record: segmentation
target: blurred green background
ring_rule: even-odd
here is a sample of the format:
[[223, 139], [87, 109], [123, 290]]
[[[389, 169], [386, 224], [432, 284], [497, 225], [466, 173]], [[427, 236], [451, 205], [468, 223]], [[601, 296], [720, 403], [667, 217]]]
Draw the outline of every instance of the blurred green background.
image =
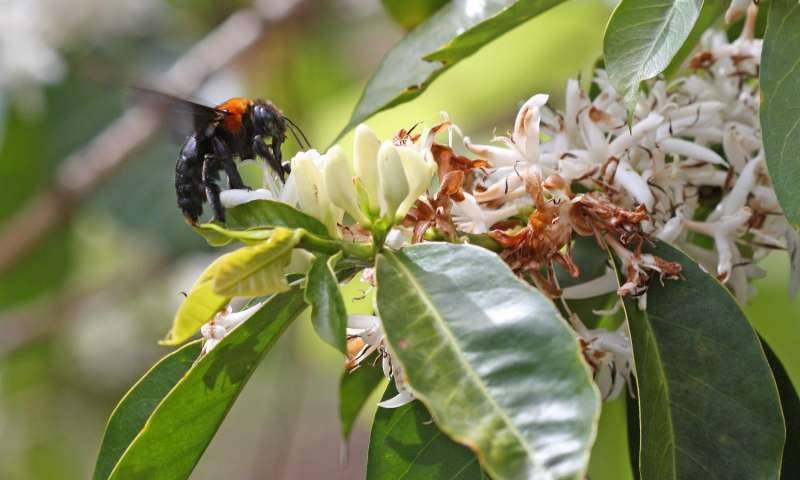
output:
[[[183, 222], [174, 200], [173, 171], [179, 144], [166, 133], [140, 150], [124, 167], [84, 201], [75, 215], [0, 277], [0, 479], [74, 479], [90, 477], [106, 420], [122, 394], [167, 350], [156, 343], [167, 331], [181, 296], [216, 253]], [[128, 86], [144, 82], [160, 72], [245, 2], [166, 0], [10, 0], [0, 15], [0, 227], [35, 194], [48, 186], [60, 163], [131, 105]], [[256, 373], [191, 478], [362, 478], [372, 411], [365, 412], [349, 446], [349, 462], [341, 465], [337, 397], [341, 359], [312, 333], [307, 319], [298, 320]], [[367, 80], [391, 45], [405, 33], [376, 0], [305, 1], [229, 67], [213, 76], [195, 97], [212, 104], [237, 95], [270, 98], [300, 125], [317, 148], [325, 148], [345, 124]], [[566, 79], [580, 74], [587, 81], [591, 64], [599, 57], [610, 1], [572, 0], [506, 35], [445, 73], [419, 99], [375, 116], [369, 123], [382, 137], [421, 121], [433, 123], [444, 110], [471, 137], [484, 141], [511, 127], [518, 105], [534, 93], [550, 92], [553, 105], [561, 105]], [[787, 263], [780, 253], [767, 260], [770, 276], [757, 283], [759, 293], [747, 311], [755, 326], [781, 356], [796, 385], [800, 385], [800, 304], [786, 296]], [[590, 471], [591, 479], [621, 479], [629, 475], [624, 427], [624, 400], [607, 405]], [[369, 300], [351, 302], [354, 310], [369, 311]], [[288, 141], [283, 154], [289, 158], [296, 147]], [[350, 135], [341, 142], [350, 150]]]

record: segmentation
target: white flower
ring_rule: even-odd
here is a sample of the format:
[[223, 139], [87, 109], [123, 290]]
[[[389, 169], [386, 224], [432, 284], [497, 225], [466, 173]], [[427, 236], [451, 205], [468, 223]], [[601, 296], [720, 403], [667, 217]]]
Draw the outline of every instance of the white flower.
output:
[[233, 313], [230, 304], [223, 310], [217, 313], [213, 319], [201, 327], [200, 332], [204, 340], [201, 355], [207, 354], [228, 334], [237, 326], [254, 315], [263, 305], [263, 301], [244, 310]]
[[582, 329], [578, 332], [584, 357], [595, 369], [595, 380], [602, 395], [605, 400], [612, 400], [620, 394], [626, 384], [632, 393], [631, 376], [635, 377], [635, 367], [631, 342], [626, 332], [626, 323], [617, 330], [612, 332], [605, 329]]
[[519, 207], [513, 204], [504, 206], [499, 209], [485, 209], [481, 207], [475, 197], [468, 193], [464, 193], [464, 200], [460, 202], [454, 202], [452, 210], [452, 218], [455, 224], [460, 231], [477, 234], [487, 233], [493, 224], [514, 215], [519, 211]]
[[350, 164], [339, 146], [333, 146], [326, 154], [327, 159], [324, 166], [324, 178], [325, 188], [331, 201], [337, 206], [343, 209], [355, 220], [362, 225], [366, 227], [370, 226], [370, 221], [360, 207], [358, 201], [356, 188], [354, 184], [354, 178]]
[[337, 227], [343, 216], [343, 211], [332, 203], [326, 191], [322, 175], [322, 170], [327, 159], [315, 150], [299, 152], [291, 159], [293, 188], [296, 192], [299, 206], [301, 210], [315, 217], [324, 224], [332, 235], [338, 235]]
[[[428, 190], [436, 170], [436, 165], [430, 156], [430, 146], [425, 147], [401, 145], [396, 147], [401, 160], [408, 185], [408, 192], [405, 199], [401, 202], [395, 214], [396, 219], [402, 219], [420, 196]], [[432, 139], [432, 135], [427, 135], [422, 137], [423, 139], [430, 138]]]
[[378, 404], [382, 408], [396, 408], [411, 402], [415, 399], [406, 384], [404, 372], [397, 363], [393, 361], [385, 343], [385, 337], [378, 317], [370, 315], [350, 315], [348, 319], [347, 333], [348, 337], [348, 343], [349, 357], [347, 365], [351, 370], [359, 367], [370, 356], [377, 351], [381, 357], [384, 375], [394, 381], [398, 394], [394, 397]]
[[378, 163], [379, 181], [378, 196], [381, 213], [382, 218], [388, 218], [393, 222], [399, 206], [409, 195], [409, 185], [399, 152], [391, 141], [384, 141], [381, 145], [378, 154]]
[[379, 187], [378, 162], [377, 163], [378, 153], [381, 146], [381, 142], [370, 128], [364, 124], [356, 126], [353, 153], [354, 167], [355, 173], [360, 179], [364, 188], [366, 191], [369, 203], [367, 206], [369, 212], [374, 216], [378, 215], [380, 208], [378, 201], [379, 195], [378, 191]]

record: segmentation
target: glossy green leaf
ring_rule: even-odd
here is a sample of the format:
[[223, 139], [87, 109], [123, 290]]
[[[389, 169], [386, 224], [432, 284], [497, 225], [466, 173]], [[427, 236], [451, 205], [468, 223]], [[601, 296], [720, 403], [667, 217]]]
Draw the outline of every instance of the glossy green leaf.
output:
[[689, 35], [671, 61], [664, 73], [668, 76], [672, 76], [682, 68], [684, 62], [697, 47], [700, 40], [704, 33], [716, 23], [721, 20], [730, 2], [725, 0], [704, 0], [700, 13]]
[[248, 229], [282, 227], [293, 229], [303, 229], [314, 234], [325, 238], [329, 237], [327, 228], [317, 219], [283, 202], [268, 200], [255, 200], [226, 210], [226, 227], [230, 229]]
[[341, 253], [333, 257], [328, 257], [324, 255], [318, 255], [313, 262], [307, 276], [305, 292], [305, 301], [312, 306], [311, 320], [315, 330], [322, 340], [343, 353], [347, 353], [346, 339], [347, 313], [344, 301], [339, 289], [339, 285], [333, 270], [333, 266]]
[[341, 376], [339, 388], [339, 413], [341, 422], [343, 439], [348, 439], [358, 415], [366, 404], [369, 398], [385, 377], [379, 365], [374, 366], [368, 361], [353, 371], [344, 371]]
[[146, 479], [151, 480], [182, 480], [188, 478], [200, 457], [258, 364], [288, 326], [305, 308], [302, 289], [296, 287], [289, 291], [275, 295], [254, 315], [234, 329], [206, 355], [200, 358], [158, 405], [116, 465], [109, 478], [113, 480]]
[[347, 125], [340, 136], [376, 113], [415, 98], [439, 75], [459, 61], [474, 53], [487, 43], [528, 20], [561, 3], [564, 0], [495, 0], [480, 2], [469, 0], [452, 0], [406, 36], [389, 51], [378, 70], [369, 81]]
[[651, 281], [647, 295], [647, 312], [639, 311], [636, 299], [625, 299], [624, 306], [630, 327], [638, 381], [638, 396], [641, 431], [639, 466], [642, 479], [731, 478], [778, 479], [785, 435], [777, 388], [757, 336], [734, 299], [724, 287], [682, 252], [664, 243], [658, 243], [652, 253], [670, 261], [678, 262], [683, 266], [682, 279], [666, 281], [662, 286], [657, 277]]
[[302, 231], [298, 230], [294, 231], [283, 228], [276, 228], [266, 241], [253, 245], [240, 248], [223, 256], [218, 260], [219, 264], [215, 271], [213, 288], [217, 294], [231, 297], [236, 296], [255, 296], [266, 295], [287, 290], [288, 286], [285, 270], [291, 258], [291, 251], [295, 247], [302, 237]]
[[94, 480], [103, 480], [107, 478], [119, 459], [143, 427], [155, 408], [190, 368], [200, 353], [202, 343], [198, 341], [186, 345], [162, 358], [129, 390], [113, 411], [107, 425], [93, 477]]
[[429, 409], [438, 426], [453, 439], [468, 446], [478, 454], [482, 467], [495, 479], [540, 477], [583, 478], [599, 414], [599, 399], [573, 333], [549, 299], [517, 278], [495, 254], [471, 245], [427, 243], [380, 255], [377, 262], [377, 306], [394, 359], [403, 366], [412, 391]]
[[762, 340], [762, 345], [777, 385], [780, 396], [782, 408], [785, 420], [785, 427], [787, 436], [783, 452], [783, 458], [780, 478], [786, 480], [800, 477], [800, 456], [796, 453], [800, 451], [800, 398], [785, 368], [778, 357], [766, 342]]
[[214, 283], [219, 267], [225, 262], [224, 255], [215, 260], [201, 275], [195, 283], [178, 309], [174, 318], [172, 326], [165, 339], [159, 342], [164, 345], [179, 345], [196, 333], [201, 326], [209, 321], [230, 302], [230, 296], [218, 294], [214, 289]]
[[603, 48], [606, 68], [612, 82], [630, 106], [634, 103], [640, 82], [658, 75], [666, 68], [687, 39], [701, 11], [703, 0], [622, 0], [617, 6], [613, 13], [606, 29]]
[[[414, 480], [443, 479], [464, 480], [488, 478], [482, 472], [476, 456], [467, 448], [452, 441], [436, 426], [426, 408], [418, 401], [394, 409], [378, 408], [374, 419], [370, 439], [366, 479], [371, 480], [398, 479]], [[391, 398], [398, 393], [391, 382], [384, 393], [383, 400]]]
[[449, 1], [450, 0], [382, 0], [383, 7], [395, 21], [407, 30], [412, 29], [421, 23]]
[[774, 188], [784, 213], [789, 221], [797, 228], [800, 224], [800, 177], [800, 97], [800, 46], [800, 4], [795, 0], [770, 0], [769, 11], [763, 47], [760, 75], [761, 89], [761, 107], [760, 114], [767, 165]]

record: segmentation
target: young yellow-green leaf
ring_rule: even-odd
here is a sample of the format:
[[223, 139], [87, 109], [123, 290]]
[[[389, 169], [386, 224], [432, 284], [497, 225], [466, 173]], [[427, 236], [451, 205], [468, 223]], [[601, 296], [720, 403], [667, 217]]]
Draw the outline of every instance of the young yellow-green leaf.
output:
[[379, 255], [377, 262], [377, 304], [386, 337], [396, 362], [403, 367], [411, 390], [427, 407], [439, 428], [457, 442], [467, 445], [476, 452], [484, 469], [496, 480], [526, 478], [583, 478], [595, 433], [600, 403], [574, 334], [549, 299], [517, 278], [498, 256], [476, 246], [428, 243]]
[[172, 327], [165, 339], [159, 342], [164, 345], [177, 345], [185, 341], [197, 332], [200, 327], [209, 321], [230, 302], [230, 296], [217, 293], [214, 288], [214, 282], [220, 266], [225, 262], [224, 255], [213, 262], [201, 275], [195, 283], [180, 306], [174, 318]]
[[344, 371], [340, 379], [339, 392], [339, 412], [341, 423], [343, 440], [348, 440], [354, 424], [358, 415], [375, 389], [379, 386], [385, 377], [379, 366], [374, 366], [369, 361], [353, 371]]
[[312, 306], [311, 320], [317, 333], [321, 339], [344, 354], [347, 354], [346, 338], [347, 312], [345, 304], [339, 289], [339, 285], [332, 267], [341, 256], [341, 253], [331, 257], [319, 254], [315, 259], [307, 275], [305, 294], [305, 301]]
[[678, 250], [664, 243], [658, 243], [651, 253], [682, 265], [682, 279], [662, 282], [656, 278], [651, 280], [647, 294], [647, 312], [639, 310], [636, 299], [627, 298], [623, 305], [629, 322], [638, 380], [638, 403], [641, 427], [639, 464], [641, 479], [675, 480], [691, 478], [779, 479], [785, 434], [777, 388], [757, 336], [732, 296], [718, 281], [703, 271], [694, 261]]
[[[376, 411], [370, 438], [366, 479], [371, 480], [398, 479], [441, 479], [476, 480], [488, 478], [482, 471], [475, 454], [467, 448], [452, 441], [430, 420], [431, 416], [421, 403], [416, 401], [394, 409], [380, 408]], [[397, 393], [393, 383], [389, 383], [383, 396], [383, 400], [391, 399]]]
[[276, 228], [266, 242], [244, 247], [222, 256], [218, 261], [219, 265], [216, 269], [213, 288], [216, 293], [230, 297], [239, 296], [255, 296], [266, 295], [287, 290], [288, 286], [285, 269], [291, 258], [291, 251], [295, 247], [302, 237], [302, 230], [291, 230], [284, 228]]
[[561, 3], [564, 0], [495, 0], [484, 2], [476, 2], [472, 0], [451, 0], [394, 46], [385, 57], [381, 65], [367, 85], [348, 123], [339, 136], [378, 112], [408, 101], [419, 95], [434, 79], [448, 68], [479, 50], [482, 46], [528, 20]]
[[761, 106], [760, 115], [767, 166], [779, 201], [786, 217], [796, 228], [800, 227], [800, 147], [800, 47], [800, 3], [796, 0], [771, 0], [768, 4], [769, 11], [764, 41], [760, 73], [761, 95]]
[[410, 30], [417, 26], [448, 2], [448, 0], [382, 0], [382, 4], [391, 17], [406, 30]]
[[151, 480], [183, 480], [188, 478], [197, 462], [254, 370], [287, 327], [305, 308], [302, 289], [296, 287], [291, 290], [274, 296], [255, 314], [233, 330], [207, 354], [199, 359], [159, 403], [116, 464], [108, 479], [113, 480], [146, 479]]
[[622, 0], [613, 12], [606, 29], [603, 48], [606, 68], [612, 82], [620, 93], [624, 96], [628, 105], [632, 106], [635, 102], [640, 82], [660, 74], [668, 65], [687, 39], [701, 11], [703, 0]]
[[283, 202], [270, 200], [255, 200], [226, 210], [226, 228], [238, 230], [261, 229], [279, 227], [285, 227], [291, 229], [302, 229], [324, 238], [329, 238], [328, 229], [317, 219]]
[[95, 480], [106, 480], [119, 459], [143, 427], [155, 408], [190, 368], [200, 354], [201, 342], [197, 341], [188, 344], [162, 358], [128, 391], [113, 411], [108, 422], [98, 457], [93, 478]]

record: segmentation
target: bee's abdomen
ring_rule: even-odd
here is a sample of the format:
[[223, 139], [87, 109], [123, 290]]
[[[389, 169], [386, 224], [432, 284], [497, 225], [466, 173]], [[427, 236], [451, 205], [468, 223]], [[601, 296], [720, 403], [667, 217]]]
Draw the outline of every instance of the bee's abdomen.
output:
[[202, 205], [205, 200], [204, 189], [202, 179], [202, 162], [206, 153], [203, 148], [203, 142], [198, 141], [196, 134], [189, 137], [182, 148], [176, 167], [175, 184], [178, 205], [186, 218], [194, 224], [202, 213]]

